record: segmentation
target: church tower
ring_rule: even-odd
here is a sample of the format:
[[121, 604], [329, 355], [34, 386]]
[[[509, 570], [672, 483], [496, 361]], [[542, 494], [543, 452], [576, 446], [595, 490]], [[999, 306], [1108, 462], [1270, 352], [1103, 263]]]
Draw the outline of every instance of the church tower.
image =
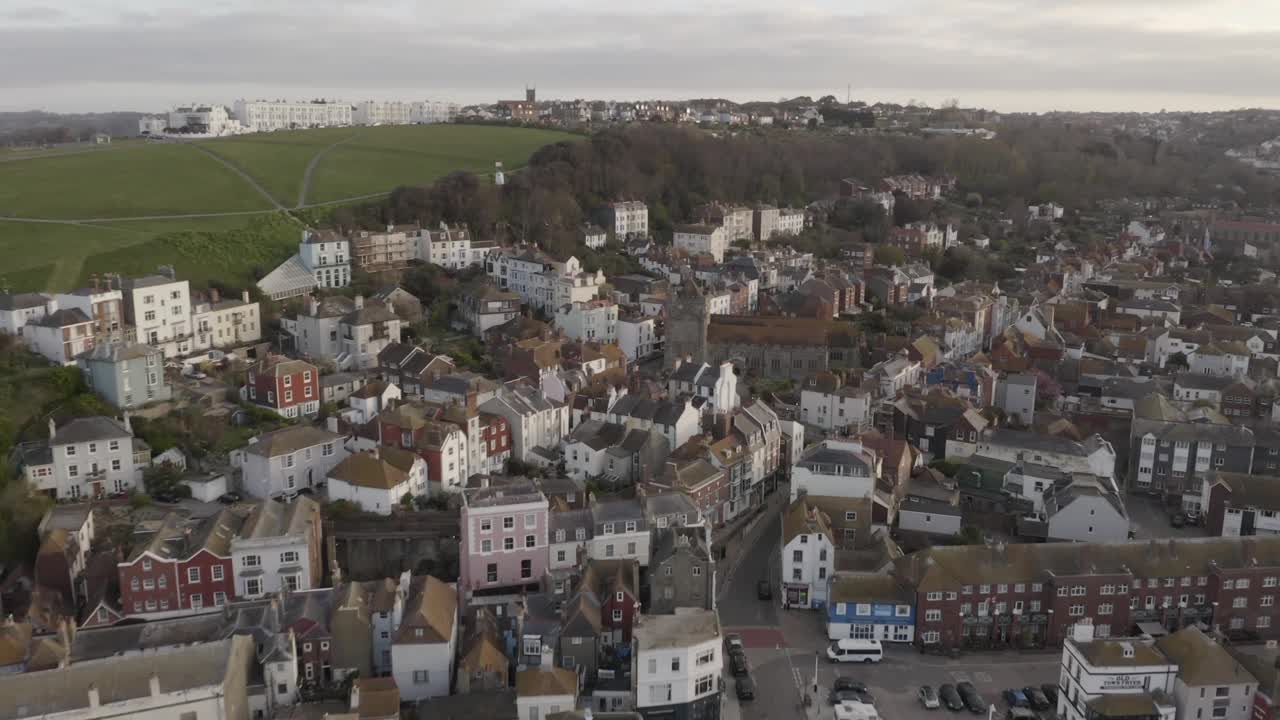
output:
[[664, 361], [665, 368], [669, 369], [673, 367], [678, 359], [690, 356], [695, 363], [705, 362], [709, 316], [706, 299], [701, 289], [693, 279], [686, 278], [669, 305], [666, 327], [666, 345]]

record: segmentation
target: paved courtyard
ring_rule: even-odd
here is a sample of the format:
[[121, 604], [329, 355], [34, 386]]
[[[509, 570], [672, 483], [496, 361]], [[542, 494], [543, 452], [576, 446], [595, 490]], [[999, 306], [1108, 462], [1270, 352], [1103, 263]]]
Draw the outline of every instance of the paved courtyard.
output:
[[1186, 526], [1180, 528], [1171, 527], [1170, 512], [1162, 499], [1146, 495], [1132, 493], [1125, 496], [1125, 506], [1130, 518], [1130, 527], [1137, 539], [1192, 538], [1205, 536], [1206, 532], [1202, 527]]

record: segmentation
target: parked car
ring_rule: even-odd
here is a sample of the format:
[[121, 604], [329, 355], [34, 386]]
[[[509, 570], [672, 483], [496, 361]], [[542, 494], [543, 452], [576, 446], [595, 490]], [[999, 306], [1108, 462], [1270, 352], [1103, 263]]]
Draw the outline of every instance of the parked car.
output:
[[1005, 720], [1039, 720], [1038, 716], [1031, 709], [1023, 707], [1011, 707], [1006, 710]]
[[742, 651], [743, 649], [742, 637], [737, 633], [727, 633], [724, 640], [726, 652], [732, 652], [735, 650]]
[[837, 676], [833, 683], [833, 690], [853, 690], [861, 692], [868, 692], [867, 686], [863, 683], [847, 676]]
[[955, 686], [951, 684], [944, 684], [938, 687], [938, 695], [943, 705], [952, 711], [959, 711], [965, 709], [965, 705]]
[[736, 677], [746, 676], [749, 672], [749, 669], [745, 653], [739, 650], [735, 650], [730, 653], [731, 672]]
[[1174, 528], [1182, 528], [1186, 523], [1186, 518], [1184, 514], [1180, 512], [1172, 514], [1171, 519], [1171, 526]]
[[1194, 525], [1198, 525], [1200, 520], [1200, 514], [1198, 509], [1189, 509], [1184, 512], [1184, 516], [1187, 524]]
[[961, 682], [956, 684], [956, 690], [960, 695], [964, 705], [971, 713], [976, 715], [988, 713], [988, 706], [971, 682]]
[[749, 701], [754, 699], [755, 684], [752, 678], [748, 675], [744, 675], [737, 678], [735, 682], [736, 694], [740, 701]]
[[1045, 683], [1040, 686], [1040, 688], [1051, 705], [1056, 707], [1057, 703], [1059, 689], [1057, 685], [1050, 683]]
[[771, 584], [769, 580], [765, 579], [760, 579], [757, 584], [757, 595], [759, 600], [770, 600], [772, 595], [771, 590]]
[[233, 492], [229, 492], [220, 496], [218, 499], [219, 503], [230, 505], [241, 501], [242, 497], [239, 493]]
[[1031, 708], [1037, 711], [1043, 711], [1052, 709], [1057, 703], [1051, 703], [1045, 693], [1039, 688], [1033, 686], [1023, 687], [1023, 692], [1026, 697]]
[[932, 686], [924, 685], [919, 688], [918, 693], [918, 697], [923, 707], [927, 709], [938, 709], [941, 705], [938, 695]]
[[874, 697], [868, 692], [851, 689], [845, 689], [843, 690], [833, 690], [829, 695], [828, 701], [832, 705], [838, 705], [848, 702], [854, 702], [869, 705], [874, 705]]
[[1009, 707], [1030, 707], [1030, 701], [1022, 690], [1016, 689], [1005, 689], [1002, 694], [1005, 702]]

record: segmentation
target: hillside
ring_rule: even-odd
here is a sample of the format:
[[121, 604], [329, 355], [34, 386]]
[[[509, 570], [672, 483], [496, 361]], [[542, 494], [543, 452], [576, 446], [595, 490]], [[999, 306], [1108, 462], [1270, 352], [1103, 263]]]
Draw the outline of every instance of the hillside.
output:
[[248, 283], [291, 254], [303, 225], [290, 212], [319, 205], [337, 205], [378, 196], [403, 185], [425, 185], [452, 171], [490, 172], [497, 160], [510, 169], [523, 166], [538, 148], [573, 136], [551, 131], [486, 126], [444, 125], [325, 129], [251, 135], [191, 143], [122, 142], [61, 152], [0, 154], [0, 256], [0, 290], [60, 290], [72, 287], [93, 272], [145, 272], [162, 263], [175, 263], [182, 274], [198, 282]]

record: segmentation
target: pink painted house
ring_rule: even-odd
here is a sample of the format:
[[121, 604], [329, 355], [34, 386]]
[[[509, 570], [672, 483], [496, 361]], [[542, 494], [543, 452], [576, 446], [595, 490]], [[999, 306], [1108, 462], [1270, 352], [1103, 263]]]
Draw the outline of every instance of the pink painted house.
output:
[[459, 592], [464, 601], [477, 596], [517, 594], [523, 590], [535, 591], [546, 569], [548, 560], [548, 501], [539, 488], [527, 479], [516, 479], [505, 483], [464, 490], [461, 517], [461, 552]]

